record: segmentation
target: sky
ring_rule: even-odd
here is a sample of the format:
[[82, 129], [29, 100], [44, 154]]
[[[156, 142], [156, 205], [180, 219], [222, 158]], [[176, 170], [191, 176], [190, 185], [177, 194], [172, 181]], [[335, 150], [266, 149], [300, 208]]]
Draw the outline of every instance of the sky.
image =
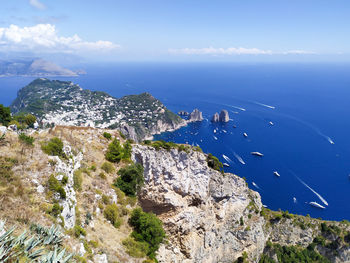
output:
[[279, 61], [350, 61], [350, 1], [346, 0], [243, 0], [113, 0], [58, 0], [0, 0], [0, 54], [18, 54], [51, 55], [59, 53], [83, 58], [88, 60], [125, 61]]

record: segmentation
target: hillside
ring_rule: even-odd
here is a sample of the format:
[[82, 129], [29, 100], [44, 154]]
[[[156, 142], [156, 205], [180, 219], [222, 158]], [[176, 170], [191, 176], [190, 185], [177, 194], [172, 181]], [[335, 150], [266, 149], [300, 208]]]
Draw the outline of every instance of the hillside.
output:
[[33, 76], [37, 77], [58, 76], [78, 76], [78, 73], [68, 69], [62, 67], [52, 62], [42, 59], [23, 60], [0, 60], [0, 76]]
[[[74, 253], [75, 262], [154, 262], [146, 256], [150, 249], [150, 241], [145, 242], [137, 241], [140, 236], [131, 233], [137, 230], [130, 219], [135, 213], [135, 208], [140, 207], [146, 212], [154, 212], [162, 222], [166, 237], [157, 250], [156, 257], [159, 262], [210, 262], [350, 262], [350, 222], [332, 222], [295, 215], [280, 211], [276, 212], [263, 208], [259, 194], [248, 188], [244, 180], [236, 175], [219, 172], [208, 166], [208, 156], [196, 147], [157, 142], [144, 144], [133, 144], [129, 155], [119, 155], [114, 160], [106, 153], [128, 148], [127, 143], [116, 130], [110, 130], [85, 127], [69, 127], [57, 126], [50, 129], [26, 132], [35, 140], [21, 139], [16, 132], [8, 131], [0, 143], [0, 221], [5, 223], [6, 231], [13, 225], [17, 226], [16, 234], [20, 234], [25, 229], [34, 235], [36, 228], [29, 228], [33, 224], [49, 227], [53, 225], [59, 226], [63, 236], [62, 249], [66, 248], [69, 253]], [[144, 183], [135, 198], [125, 184], [120, 184], [124, 168], [133, 167], [133, 163], [140, 164], [143, 169], [142, 176]], [[156, 222], [154, 218], [145, 220], [151, 225]], [[139, 174], [138, 170], [132, 170], [133, 177]], [[121, 147], [114, 143], [113, 139], [119, 140]], [[48, 147], [54, 142], [57, 147]], [[3, 232], [0, 225], [0, 237]], [[155, 235], [159, 232], [149, 232]], [[115, 162], [108, 162], [106, 158]]]
[[113, 97], [104, 92], [94, 91], [83, 89], [78, 85], [71, 82], [45, 79], [41, 78], [35, 80], [25, 87], [19, 90], [17, 97], [11, 105], [11, 109], [13, 113], [27, 112], [35, 115], [43, 125], [48, 125], [53, 123], [57, 125], [76, 126], [86, 126], [102, 128], [117, 128], [121, 129], [123, 133], [133, 140], [138, 141], [157, 133], [177, 128], [186, 125], [185, 121], [175, 114], [170, 111], [158, 100], [148, 93], [126, 96], [119, 99]]

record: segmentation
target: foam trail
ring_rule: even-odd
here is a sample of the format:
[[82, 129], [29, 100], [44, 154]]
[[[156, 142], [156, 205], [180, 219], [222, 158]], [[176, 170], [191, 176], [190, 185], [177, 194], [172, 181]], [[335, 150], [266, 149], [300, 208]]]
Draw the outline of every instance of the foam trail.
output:
[[225, 160], [231, 163], [232, 163], [232, 160], [227, 156], [223, 154], [224, 155], [222, 155]]
[[252, 102], [254, 103], [261, 106], [273, 109], [275, 109], [275, 106], [273, 106], [261, 103], [254, 101]]
[[233, 153], [236, 158], [241, 164], [245, 165], [245, 163], [243, 159], [236, 153], [235, 152]]
[[256, 187], [256, 188], [261, 190], [261, 188], [254, 182], [252, 182], [252, 185]]
[[324, 204], [328, 206], [328, 202], [318, 193], [303, 181], [297, 176], [295, 175], [296, 178], [306, 187], [316, 195]]

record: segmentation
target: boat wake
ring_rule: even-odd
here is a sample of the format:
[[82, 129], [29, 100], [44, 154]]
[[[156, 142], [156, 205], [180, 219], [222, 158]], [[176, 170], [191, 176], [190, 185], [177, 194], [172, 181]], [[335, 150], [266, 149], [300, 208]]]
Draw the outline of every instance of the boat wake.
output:
[[326, 206], [328, 206], [328, 202], [318, 193], [303, 181], [297, 176], [294, 173], [294, 175], [300, 182], [301, 183], [316, 195]]
[[255, 182], [254, 182], [252, 182], [252, 185], [258, 189], [262, 190], [261, 189]]
[[223, 154], [224, 155], [222, 155], [224, 159], [228, 162], [232, 163], [233, 161], [227, 156]]
[[275, 109], [277, 107], [269, 105], [261, 103], [254, 101], [252, 101], [253, 103], [258, 105], [272, 109]]
[[241, 164], [245, 165], [245, 162], [244, 161], [237, 153], [233, 152], [233, 153], [235, 157]]

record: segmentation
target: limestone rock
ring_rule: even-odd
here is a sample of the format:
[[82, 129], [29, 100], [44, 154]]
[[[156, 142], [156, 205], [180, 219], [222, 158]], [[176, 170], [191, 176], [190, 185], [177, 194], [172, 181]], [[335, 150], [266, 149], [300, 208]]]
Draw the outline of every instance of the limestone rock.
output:
[[219, 121], [222, 122], [228, 122], [229, 120], [229, 115], [227, 110], [223, 110], [220, 112]]
[[7, 127], [5, 126], [0, 126], [0, 136], [5, 135], [7, 131]]
[[198, 110], [199, 109], [194, 109], [189, 116], [188, 122], [193, 122], [202, 121], [203, 119], [202, 114], [203, 113]]
[[211, 121], [212, 122], [219, 122], [220, 118], [219, 119], [219, 114], [217, 113], [215, 113], [212, 118]]
[[[208, 167], [206, 157], [203, 153], [192, 151], [188, 153], [173, 149], [169, 151], [163, 150], [157, 151], [150, 147], [137, 145], [133, 147], [132, 160], [144, 165], [144, 172], [145, 184], [140, 193], [139, 200], [144, 210], [154, 212], [162, 219], [169, 241], [166, 245], [162, 245], [158, 253], [158, 262], [201, 262], [205, 263], [224, 262], [234, 262], [245, 250], [251, 259], [259, 257], [263, 250], [266, 238], [263, 230], [264, 218], [257, 216], [248, 218], [249, 211], [248, 206], [252, 201], [259, 210], [262, 206], [259, 194], [249, 189], [243, 179], [231, 174], [224, 175]], [[244, 226], [240, 225], [240, 217], [245, 222]]]

